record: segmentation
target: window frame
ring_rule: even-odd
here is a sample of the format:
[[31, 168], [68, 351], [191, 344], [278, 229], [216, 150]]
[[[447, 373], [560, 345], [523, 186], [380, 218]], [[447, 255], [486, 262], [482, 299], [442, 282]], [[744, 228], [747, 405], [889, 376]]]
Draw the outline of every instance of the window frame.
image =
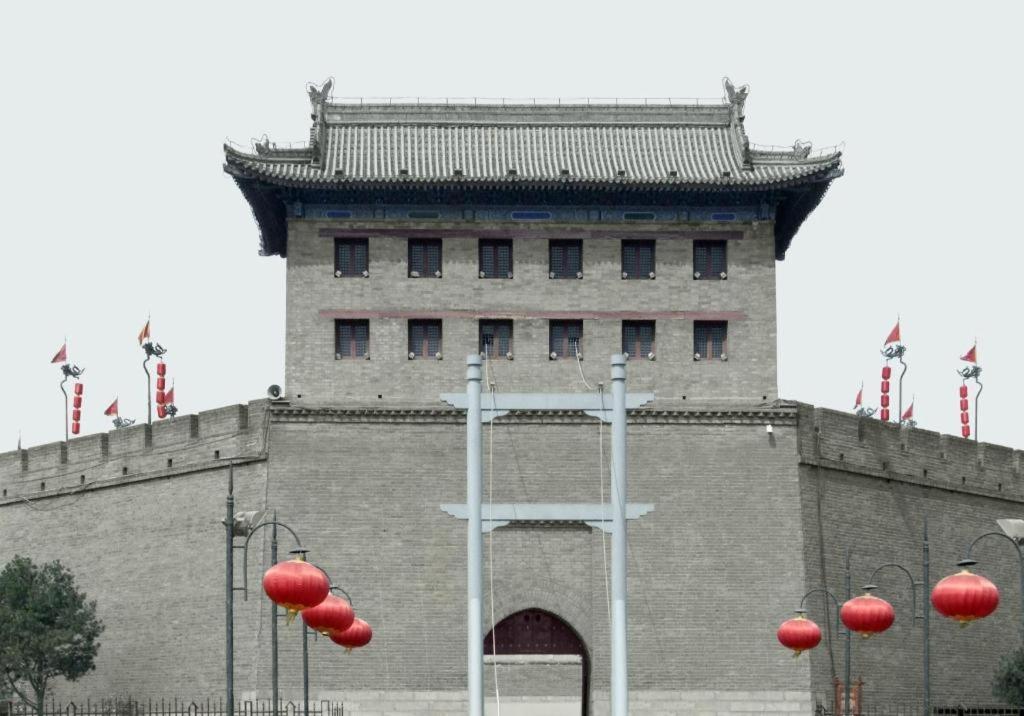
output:
[[[583, 276], [583, 242], [579, 239], [549, 239], [549, 272], [548, 274], [550, 279], [581, 279]], [[578, 266], [575, 271], [567, 272], [563, 270], [557, 273], [554, 269], [554, 257], [556, 249], [563, 251], [560, 261], [564, 267], [565, 261], [564, 250], [571, 247], [578, 248]]]
[[[508, 358], [513, 354], [514, 346], [514, 334], [513, 321], [509, 319], [480, 319], [478, 323], [478, 338], [479, 352], [482, 356], [486, 356], [488, 360], [496, 358]], [[505, 351], [501, 351], [501, 336], [496, 334], [498, 345], [498, 350], [485, 351], [485, 345], [484, 341], [485, 329], [489, 327], [498, 327], [502, 329], [507, 328], [507, 343]]]
[[[367, 359], [369, 355], [369, 319], [335, 319], [335, 360]], [[353, 329], [360, 328], [365, 329], [365, 336], [363, 340], [364, 349], [362, 353], [358, 353], [359, 338], [354, 332], [347, 345], [351, 352], [342, 351], [342, 344], [341, 335], [343, 326], [347, 326]]]
[[[417, 358], [436, 358], [438, 354], [443, 355], [443, 323], [441, 319], [409, 319], [407, 327], [407, 340], [408, 352], [410, 359]], [[430, 343], [429, 328], [437, 327], [437, 350], [432, 353], [429, 351]], [[418, 346], [414, 341], [414, 330], [421, 326], [425, 332]]]
[[[623, 320], [621, 328], [621, 333], [622, 353], [627, 355], [627, 359], [638, 358], [646, 358], [650, 355], [656, 355], [656, 321], [652, 320]], [[643, 339], [639, 332], [640, 329], [650, 327], [650, 337], [647, 351], [642, 350]], [[638, 332], [633, 345], [627, 344], [627, 328], [636, 328]], [[635, 353], [632, 348], [637, 348]]]
[[[409, 238], [407, 242], [407, 277], [412, 278], [443, 278], [443, 240], [439, 238]], [[423, 251], [423, 257], [424, 265], [421, 270], [413, 267], [413, 255], [414, 247], [420, 247]], [[437, 247], [437, 267], [432, 271], [431, 269], [428, 250]], [[413, 276], [414, 272], [419, 275]]]
[[[482, 279], [512, 279], [514, 275], [514, 261], [513, 241], [509, 239], [478, 239], [478, 276]], [[503, 276], [499, 270], [500, 262], [498, 258], [498, 251], [503, 248], [508, 248], [508, 269]], [[493, 272], [486, 272], [484, 258], [485, 250], [491, 250], [493, 263]]]
[[[702, 361], [714, 359], [726, 360], [728, 356], [728, 321], [694, 321], [693, 328], [694, 345], [694, 361]], [[721, 350], [716, 356], [712, 350], [715, 338], [713, 331], [717, 328], [721, 328], [722, 332], [721, 339]], [[697, 332], [699, 328], [703, 328], [706, 332], [702, 346]]]
[[[622, 280], [653, 280], [656, 276], [656, 240], [650, 239], [622, 239], [621, 244], [620, 255], [621, 275]], [[641, 272], [639, 257], [639, 250], [650, 248], [650, 270], [645, 273]], [[627, 247], [634, 249], [634, 266], [628, 266], [626, 257]]]
[[[583, 319], [550, 319], [549, 324], [549, 356], [552, 360], [560, 358], [576, 358], [576, 353], [570, 351], [572, 344], [569, 328], [578, 326], [578, 333], [575, 344], [581, 357], [582, 353], [580, 346], [583, 336]], [[560, 339], [560, 345], [555, 346], [555, 332], [556, 326], [567, 330]]]
[[[692, 256], [694, 280], [725, 280], [728, 276], [728, 241], [720, 239], [711, 240], [694, 240], [693, 245], [693, 252]], [[705, 248], [707, 252], [707, 260], [703, 266], [699, 266], [697, 258], [699, 248]], [[714, 251], [717, 247], [721, 249], [721, 262], [720, 271], [714, 272], [715, 262]]]
[[[334, 253], [335, 277], [341, 278], [356, 277], [363, 277], [368, 276], [369, 259], [368, 238], [336, 238], [334, 244]], [[340, 257], [342, 247], [347, 247], [349, 251], [349, 260], [350, 266], [354, 261], [354, 249], [360, 246], [363, 248], [363, 255], [365, 262], [363, 266], [354, 270], [344, 271], [342, 269]]]

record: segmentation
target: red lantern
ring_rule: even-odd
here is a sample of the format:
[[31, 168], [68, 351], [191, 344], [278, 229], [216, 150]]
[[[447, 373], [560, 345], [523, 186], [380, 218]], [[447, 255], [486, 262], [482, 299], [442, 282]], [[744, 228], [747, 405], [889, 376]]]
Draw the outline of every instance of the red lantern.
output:
[[75, 383], [74, 388], [74, 395], [81, 396], [83, 393], [84, 388], [82, 383]]
[[161, 376], [157, 378], [156, 385], [157, 390], [161, 391], [165, 390], [165, 378]]
[[304, 609], [301, 613], [302, 618], [307, 626], [325, 636], [329, 636], [333, 632], [341, 633], [350, 627], [355, 619], [354, 610], [348, 601], [332, 594], [331, 593], [318, 605]]
[[162, 419], [166, 418], [167, 413], [166, 408], [163, 404], [158, 404], [157, 409], [158, 418]]
[[798, 612], [798, 616], [782, 623], [777, 632], [777, 638], [782, 645], [794, 651], [794, 657], [799, 656], [803, 651], [815, 648], [821, 641], [821, 631], [817, 624], [807, 619], [802, 612]]
[[890, 412], [888, 408], [882, 408], [880, 411], [880, 417], [881, 421], [889, 421], [890, 416]]
[[887, 394], [882, 394], [880, 400], [881, 406], [886, 408], [889, 407], [890, 401], [890, 396]]
[[961, 423], [965, 425], [969, 424], [969, 413], [967, 412], [962, 412], [961, 415]]
[[325, 600], [329, 592], [329, 581], [322, 571], [305, 561], [301, 552], [295, 559], [279, 563], [268, 569], [263, 578], [263, 588], [268, 597], [276, 604], [287, 610], [286, 624], [291, 622], [299, 611], [316, 606]]
[[350, 651], [354, 648], [362, 647], [369, 643], [372, 638], [372, 630], [368, 623], [359, 618], [355, 618], [352, 624], [345, 631], [339, 632], [331, 632], [328, 637], [334, 642]]
[[890, 392], [890, 385], [888, 380], [883, 380], [881, 384], [881, 392], [886, 394]]
[[887, 365], [882, 367], [882, 379], [886, 381], [890, 380], [891, 374], [891, 367]]
[[860, 634], [864, 637], [883, 632], [893, 624], [895, 617], [893, 606], [885, 600], [874, 596], [869, 591], [865, 594], [851, 599], [842, 605], [840, 612], [840, 617], [844, 625], [849, 629]]
[[961, 411], [967, 411], [969, 408], [969, 403], [968, 399], [964, 398], [963, 397], [960, 401], [960, 407]]
[[73, 409], [75, 410], [72, 410], [72, 420], [76, 422], [80, 421], [81, 417], [81, 410], [77, 409]]
[[931, 601], [936, 611], [965, 625], [971, 621], [988, 616], [997, 608], [999, 601], [999, 592], [997, 587], [985, 577], [969, 572], [967, 566], [975, 563], [971, 560], [965, 560], [959, 564], [964, 567], [961, 572], [946, 577], [938, 582], [931, 592]]
[[959, 387], [959, 394], [960, 398], [967, 398], [968, 394], [968, 388], [965, 383]]
[[969, 425], [963, 425], [962, 428], [962, 437], [967, 438], [970, 436], [970, 429]]
[[76, 409], [80, 409], [82, 404], [82, 397], [79, 395], [74, 395], [73, 398], [73, 407]]
[[165, 402], [165, 392], [161, 389], [157, 389], [155, 396], [155, 400], [158, 405], [163, 405]]
[[79, 422], [75, 421], [73, 421], [71, 427], [71, 433], [77, 435], [78, 435], [80, 431], [80, 426]]
[[157, 363], [157, 376], [165, 376], [166, 372], [166, 365], [163, 361]]

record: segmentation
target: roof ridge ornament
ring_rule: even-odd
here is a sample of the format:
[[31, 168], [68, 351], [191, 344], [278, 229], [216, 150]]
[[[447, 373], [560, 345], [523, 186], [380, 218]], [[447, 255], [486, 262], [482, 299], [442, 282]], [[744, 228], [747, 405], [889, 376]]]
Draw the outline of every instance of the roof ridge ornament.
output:
[[803, 159], [807, 159], [809, 156], [812, 149], [812, 142], [798, 139], [793, 143], [793, 153], [796, 158]]
[[734, 115], [741, 124], [745, 118], [744, 111], [745, 102], [750, 90], [749, 85], [744, 84], [737, 88], [728, 77], [723, 77], [723, 84], [728, 102], [732, 106]]
[[311, 163], [315, 165], [323, 162], [321, 137], [326, 133], [326, 113], [325, 108], [334, 83], [334, 77], [328, 77], [319, 88], [313, 83], [307, 83], [306, 89], [311, 103], [311, 117], [313, 124], [310, 130], [310, 147], [312, 151], [312, 158]]

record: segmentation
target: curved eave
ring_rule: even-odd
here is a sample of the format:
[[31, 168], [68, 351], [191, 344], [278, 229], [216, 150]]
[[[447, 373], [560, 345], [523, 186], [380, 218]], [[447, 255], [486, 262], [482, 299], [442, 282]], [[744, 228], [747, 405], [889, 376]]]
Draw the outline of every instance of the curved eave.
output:
[[842, 175], [841, 157], [838, 153], [818, 163], [816, 171], [794, 178], [763, 183], [717, 182], [696, 182], [671, 178], [660, 181], [641, 181], [626, 177], [612, 180], [590, 180], [568, 177], [552, 180], [542, 180], [520, 177], [481, 179], [458, 177], [443, 180], [414, 178], [368, 180], [336, 178], [332, 179], [315, 179], [283, 177], [253, 170], [248, 156], [226, 147], [225, 172], [232, 176], [250, 205], [260, 230], [261, 254], [287, 256], [286, 208], [278, 193], [279, 189], [343, 192], [382, 193], [405, 190], [428, 190], [436, 192], [539, 191], [565, 195], [567, 203], [572, 203], [572, 194], [590, 191], [664, 195], [679, 194], [683, 204], [687, 194], [773, 192], [784, 196], [777, 208], [775, 231], [777, 259], [782, 260], [799, 227], [821, 200], [832, 180]]

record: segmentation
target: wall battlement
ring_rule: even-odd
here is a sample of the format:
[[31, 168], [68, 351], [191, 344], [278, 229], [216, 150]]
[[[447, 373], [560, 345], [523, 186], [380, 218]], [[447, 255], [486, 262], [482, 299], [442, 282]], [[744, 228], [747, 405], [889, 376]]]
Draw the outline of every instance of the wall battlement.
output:
[[267, 400], [257, 400], [187, 415], [181, 415], [149, 425], [145, 424], [75, 438], [67, 442], [55, 442], [0, 454], [0, 503], [27, 498], [38, 499], [62, 495], [80, 488], [101, 487], [145, 476], [169, 475], [207, 468], [217, 459], [243, 455], [252, 456], [265, 450], [265, 435], [269, 404]]
[[907, 428], [843, 412], [799, 404], [799, 454], [801, 462], [928, 486], [1007, 499], [1024, 501], [1024, 451], [916, 428]]

